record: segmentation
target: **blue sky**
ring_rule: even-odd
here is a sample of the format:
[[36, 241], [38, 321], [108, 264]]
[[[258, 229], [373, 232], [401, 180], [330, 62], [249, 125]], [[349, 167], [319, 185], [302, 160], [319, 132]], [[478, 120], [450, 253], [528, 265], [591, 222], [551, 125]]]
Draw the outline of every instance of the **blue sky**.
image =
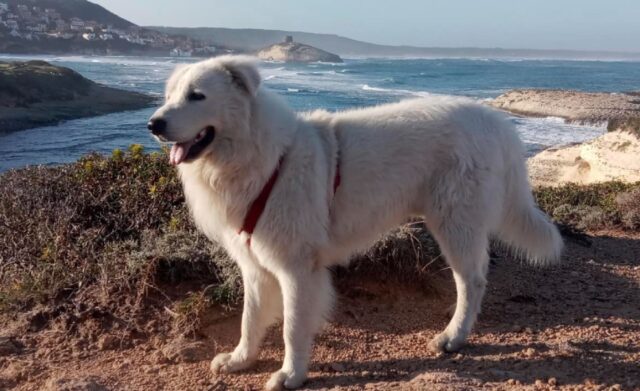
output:
[[90, 0], [140, 25], [161, 25], [181, 27], [219, 27], [276, 29], [331, 33], [371, 42], [397, 45], [401, 44], [421, 46], [529, 48], [640, 51], [640, 0], [384, 0], [322, 0], [236, 0], [230, 1], [208, 0], [160, 0], [146, 1], [120, 0]]

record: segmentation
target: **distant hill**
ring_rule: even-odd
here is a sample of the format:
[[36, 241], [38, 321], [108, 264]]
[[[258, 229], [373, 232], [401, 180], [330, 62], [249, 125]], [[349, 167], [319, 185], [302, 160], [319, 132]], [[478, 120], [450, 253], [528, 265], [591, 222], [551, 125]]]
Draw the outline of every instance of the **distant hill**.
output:
[[57, 54], [110, 55], [178, 56], [196, 56], [207, 57], [216, 52], [226, 52], [224, 47], [214, 48], [207, 44], [189, 37], [175, 36], [143, 28], [113, 13], [101, 6], [85, 0], [0, 0], [0, 3], [8, 4], [6, 15], [0, 15], [4, 23], [0, 23], [0, 53], [19, 54]]
[[86, 20], [92, 20], [101, 24], [110, 25], [116, 28], [125, 29], [136, 25], [131, 22], [109, 11], [101, 6], [85, 0], [2, 0], [2, 2], [12, 5], [24, 4], [30, 7], [36, 6], [43, 8], [53, 8], [57, 10], [65, 20], [74, 17]]
[[232, 48], [247, 51], [256, 51], [262, 48], [282, 41], [285, 36], [292, 35], [295, 41], [316, 47], [323, 50], [343, 56], [384, 57], [466, 57], [489, 58], [541, 58], [564, 59], [609, 59], [640, 60], [640, 53], [616, 52], [603, 52], [560, 50], [505, 49], [497, 48], [449, 48], [382, 45], [360, 41], [333, 34], [324, 34], [278, 30], [246, 29], [214, 28], [184, 28], [153, 26], [148, 28], [166, 33], [184, 35]]

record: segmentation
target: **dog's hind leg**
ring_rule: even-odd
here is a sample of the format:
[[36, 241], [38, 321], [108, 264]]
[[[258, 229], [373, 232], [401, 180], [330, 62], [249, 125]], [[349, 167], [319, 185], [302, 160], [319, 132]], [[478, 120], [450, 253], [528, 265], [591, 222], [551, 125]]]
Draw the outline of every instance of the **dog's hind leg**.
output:
[[285, 271], [277, 275], [282, 290], [284, 303], [284, 319], [283, 334], [285, 346], [285, 354], [282, 368], [273, 374], [266, 385], [266, 390], [279, 390], [283, 388], [296, 388], [302, 385], [306, 379], [314, 336], [320, 330], [331, 310], [334, 296], [330, 273], [327, 269], [322, 268], [318, 270], [302, 270]]
[[229, 353], [221, 353], [216, 356], [211, 363], [211, 370], [215, 373], [222, 373], [239, 371], [250, 367], [257, 359], [260, 347], [269, 326], [282, 317], [282, 299], [279, 284], [273, 275], [259, 266], [239, 263], [242, 273], [244, 292], [244, 304], [241, 328], [241, 339], [234, 351]]
[[488, 247], [488, 235], [474, 227], [445, 225], [433, 233], [448, 263], [452, 269], [457, 293], [457, 299], [454, 314], [445, 330], [439, 334], [430, 342], [429, 347], [432, 351], [440, 352], [445, 351], [456, 351], [463, 345], [473, 326], [480, 311], [482, 299], [484, 295], [486, 284], [486, 276], [489, 262]]

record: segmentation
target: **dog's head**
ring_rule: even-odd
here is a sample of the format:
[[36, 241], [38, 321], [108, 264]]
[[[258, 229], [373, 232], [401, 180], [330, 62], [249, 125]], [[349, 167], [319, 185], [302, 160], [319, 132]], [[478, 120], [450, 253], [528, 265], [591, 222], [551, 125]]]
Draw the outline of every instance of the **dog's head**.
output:
[[213, 154], [224, 160], [226, 154], [232, 153], [234, 142], [249, 138], [249, 124], [251, 103], [258, 92], [261, 80], [255, 62], [251, 57], [239, 56], [223, 56], [193, 64], [178, 66], [167, 81], [164, 104], [153, 114], [148, 123], [148, 128], [158, 140], [173, 143], [170, 155], [170, 162], [175, 165], [185, 162], [189, 162]]

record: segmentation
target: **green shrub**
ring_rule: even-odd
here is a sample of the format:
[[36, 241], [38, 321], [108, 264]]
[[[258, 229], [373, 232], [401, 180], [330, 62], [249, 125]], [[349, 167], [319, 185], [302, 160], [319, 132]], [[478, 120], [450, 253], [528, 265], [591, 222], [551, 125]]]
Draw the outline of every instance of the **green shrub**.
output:
[[621, 215], [621, 221], [625, 228], [631, 230], [636, 230], [640, 229], [640, 187], [627, 192], [619, 194], [616, 198], [616, 202]]
[[[534, 190], [534, 195], [539, 206], [559, 223], [570, 225], [581, 230], [595, 230], [607, 228], [628, 229], [635, 229], [622, 221], [632, 218], [633, 212], [640, 213], [636, 205], [640, 202], [640, 183], [630, 184], [619, 182], [609, 182], [591, 185], [584, 185], [569, 184], [559, 187], [541, 187]], [[620, 202], [620, 197], [626, 197], [624, 202]]]
[[640, 117], [628, 117], [630, 118], [618, 119], [614, 119], [609, 121], [607, 125], [607, 130], [611, 132], [612, 131], [616, 131], [620, 130], [629, 132], [640, 138]]
[[3, 174], [0, 188], [0, 308], [18, 307], [56, 297], [59, 291], [77, 291], [90, 287], [101, 286], [102, 290], [113, 290], [115, 286], [131, 289], [144, 285], [176, 281], [181, 278], [212, 281], [225, 276], [211, 259], [227, 259], [218, 248], [211, 248], [208, 241], [196, 231], [188, 216], [180, 184], [173, 168], [166, 163], [166, 156], [144, 154], [141, 146], [132, 146], [127, 153], [115, 150], [110, 159], [95, 154], [84, 157], [76, 163], [57, 167], [32, 167]]

